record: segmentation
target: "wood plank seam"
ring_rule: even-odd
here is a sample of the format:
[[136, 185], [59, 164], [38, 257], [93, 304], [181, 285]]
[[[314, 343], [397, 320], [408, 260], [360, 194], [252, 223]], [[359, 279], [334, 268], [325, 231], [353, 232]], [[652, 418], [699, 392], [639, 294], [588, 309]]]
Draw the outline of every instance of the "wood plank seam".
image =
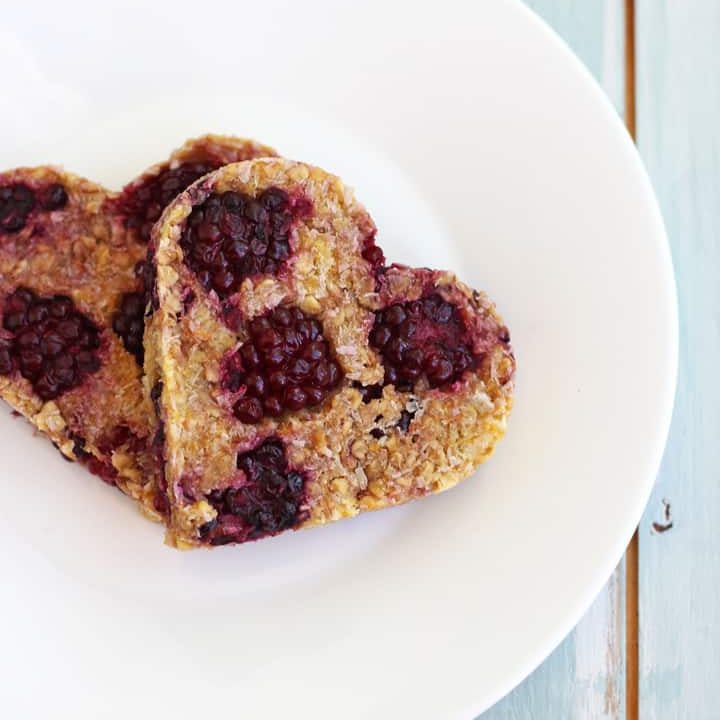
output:
[[[639, 720], [639, 551], [638, 530], [636, 529], [626, 552], [626, 645], [625, 649], [626, 685], [626, 720]], [[635, 0], [625, 0], [625, 120], [628, 131], [633, 139], [636, 140], [636, 101], [635, 34]]]

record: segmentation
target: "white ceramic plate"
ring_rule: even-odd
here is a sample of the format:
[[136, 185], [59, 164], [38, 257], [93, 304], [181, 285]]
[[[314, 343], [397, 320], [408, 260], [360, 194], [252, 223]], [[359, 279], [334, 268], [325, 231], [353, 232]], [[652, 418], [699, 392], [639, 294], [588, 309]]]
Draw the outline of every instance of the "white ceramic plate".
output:
[[256, 136], [287, 154], [323, 165], [354, 185], [381, 228], [381, 241], [391, 258], [455, 269], [464, 280], [491, 293], [510, 326], [519, 363], [516, 407], [506, 440], [475, 478], [443, 496], [328, 527], [236, 548], [181, 554], [163, 547], [160, 528], [145, 522], [123, 496], [60, 460], [55, 450], [6, 412], [1, 421], [3, 512], [0, 534], [1, 702], [12, 718], [245, 717], [469, 719], [498, 699], [544, 658], [577, 621], [620, 557], [648, 495], [664, 444], [674, 389], [677, 338], [674, 287], [668, 249], [651, 188], [621, 123], [590, 77], [553, 34], [516, 2], [366, 2], [265, 0], [261, 3], [161, 3], [99, 3], [74, 13], [72, 2], [17, 5], [3, 12], [0, 47], [3, 76], [0, 167], [52, 161], [116, 187], [194, 133], [210, 130]]

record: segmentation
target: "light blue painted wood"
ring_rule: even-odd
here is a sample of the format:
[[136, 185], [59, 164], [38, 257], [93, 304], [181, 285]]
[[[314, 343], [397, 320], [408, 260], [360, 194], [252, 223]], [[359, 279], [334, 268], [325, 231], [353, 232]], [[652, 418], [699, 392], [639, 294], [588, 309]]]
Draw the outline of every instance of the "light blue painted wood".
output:
[[[532, 675], [509, 695], [482, 716], [482, 720], [558, 720], [568, 718], [579, 720], [620, 720], [625, 717], [624, 612], [624, 569], [622, 564], [576, 629]], [[526, 0], [527, 4], [553, 27], [578, 55], [598, 79], [621, 114], [624, 101], [624, 23], [623, 0], [594, 0], [587, 2], [572, 0]]]
[[[637, 89], [638, 143], [658, 195], [670, 238], [678, 286], [680, 317], [680, 373], [675, 412], [665, 459], [640, 530], [640, 690], [642, 720], [683, 719], [714, 720], [720, 716], [720, 430], [720, 154], [720, 1], [708, 0], [637, 0]], [[660, 534], [652, 528], [669, 524], [662, 499], [669, 503], [672, 528]]]
[[541, 17], [568, 45], [583, 62], [603, 86], [604, 90], [621, 116], [624, 110], [624, 77], [625, 71], [624, 56], [624, 0], [592, 0], [588, 2], [577, 2], [577, 0], [523, 0], [523, 2]]
[[624, 666], [623, 572], [621, 567], [611, 578], [606, 587], [574, 631], [532, 675], [509, 695], [481, 716], [482, 720], [619, 720], [625, 717]]

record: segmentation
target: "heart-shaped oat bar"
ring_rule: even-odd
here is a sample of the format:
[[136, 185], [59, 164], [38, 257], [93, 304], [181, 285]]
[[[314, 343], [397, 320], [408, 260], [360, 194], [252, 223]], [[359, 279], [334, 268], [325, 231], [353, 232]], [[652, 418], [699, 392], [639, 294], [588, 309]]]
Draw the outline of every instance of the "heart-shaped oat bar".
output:
[[172, 203], [152, 230], [151, 254], [157, 275], [152, 313], [146, 320], [145, 369], [158, 417], [157, 439], [163, 448], [165, 480], [171, 512], [167, 542], [180, 547], [237, 543], [327, 522], [400, 503], [449, 488], [466, 477], [489, 455], [504, 431], [511, 405], [515, 364], [507, 330], [487, 297], [464, 286], [451, 273], [386, 265], [371, 218], [339, 179], [315, 167], [278, 158], [254, 160], [226, 166], [198, 181]]
[[112, 193], [94, 183], [52, 167], [22, 168], [0, 174], [0, 396], [50, 438], [67, 458], [82, 462], [92, 471], [137, 500], [145, 513], [159, 520], [167, 513], [164, 493], [157, 490], [159, 471], [153, 440], [153, 408], [142, 388], [142, 335], [147, 286], [152, 284], [146, 259], [149, 228], [168, 202], [200, 176], [226, 163], [274, 153], [269, 147], [233, 137], [205, 136], [188, 142], [165, 162], [154, 166], [120, 193]]

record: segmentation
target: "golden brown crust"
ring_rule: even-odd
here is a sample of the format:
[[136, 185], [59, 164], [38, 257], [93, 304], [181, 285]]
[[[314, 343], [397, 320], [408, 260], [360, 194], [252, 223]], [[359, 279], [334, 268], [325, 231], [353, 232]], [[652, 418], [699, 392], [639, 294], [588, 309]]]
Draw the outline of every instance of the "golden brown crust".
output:
[[225, 165], [253, 158], [277, 156], [277, 151], [270, 147], [250, 139], [210, 133], [188, 140], [179, 148], [172, 153], [169, 160], [169, 167], [174, 167], [181, 163], [188, 162], [206, 162], [211, 161], [219, 166]]
[[165, 162], [151, 167], [121, 193], [112, 193], [92, 182], [53, 167], [21, 168], [0, 174], [0, 187], [20, 183], [36, 189], [57, 183], [64, 187], [70, 197], [65, 207], [31, 220], [20, 232], [0, 233], [0, 310], [5, 296], [21, 285], [41, 295], [67, 294], [79, 309], [101, 329], [102, 364], [99, 370], [85, 378], [82, 384], [45, 403], [21, 375], [0, 376], [0, 396], [50, 438], [69, 459], [82, 460], [137, 501], [145, 514], [155, 519], [162, 519], [158, 509], [163, 501], [157, 497], [158, 465], [152, 443], [155, 423], [152, 405], [142, 387], [142, 369], [111, 328], [124, 294], [139, 290], [135, 266], [146, 258], [147, 247], [133, 230], [126, 228], [117, 204], [120, 199], [131, 189], [184, 162], [210, 162], [218, 165], [275, 152], [250, 140], [225, 136], [208, 135], [188, 141]]
[[[0, 299], [22, 285], [41, 296], [68, 295], [79, 310], [96, 324], [101, 334], [101, 367], [77, 386], [48, 402], [43, 402], [29, 383], [17, 373], [0, 377], [0, 395], [50, 437], [69, 459], [85, 459], [87, 452], [100, 463], [92, 466], [136, 499], [147, 497], [146, 485], [153, 472], [152, 464], [135, 447], [151, 440], [147, 417], [153, 410], [140, 391], [141, 370], [111, 329], [111, 320], [121, 296], [135, 286], [134, 266], [145, 254], [145, 247], [125, 242], [116, 220], [101, 211], [108, 192], [94, 183], [54, 168], [41, 167], [14, 170], [0, 175], [0, 185], [20, 183], [36, 189], [58, 182], [70, 196], [65, 207], [32, 220], [19, 232], [2, 234], [0, 244]], [[126, 428], [130, 434], [127, 439], [117, 437], [117, 427]]]
[[[278, 155], [274, 149], [250, 139], [216, 134], [206, 134], [188, 140], [180, 147], [173, 151], [167, 160], [152, 165], [124, 187], [121, 192], [111, 194], [107, 202], [106, 213], [123, 215], [124, 203], [139, 189], [146, 186], [169, 170], [173, 170], [186, 163], [196, 163], [206, 165], [212, 169], [228, 164], [258, 157], [273, 156]], [[131, 242], [139, 241], [136, 230], [130, 229]]]
[[[160, 306], [145, 325], [145, 370], [150, 386], [162, 382], [160, 404], [165, 436], [165, 469], [172, 510], [167, 542], [182, 548], [199, 544], [198, 528], [215, 519], [216, 511], [203, 496], [237, 482], [236, 456], [272, 435], [284, 441], [290, 466], [303, 469], [309, 479], [306, 518], [297, 527], [315, 525], [400, 503], [454, 486], [490, 455], [497, 439], [502, 436], [511, 406], [514, 362], [501, 321], [487, 298], [456, 281], [452, 274], [393, 267], [379, 277], [379, 287], [368, 262], [362, 258], [363, 243], [375, 233], [371, 218], [339, 179], [315, 167], [280, 159], [263, 159], [226, 166], [192, 186], [167, 208], [152, 234]], [[241, 309], [241, 321], [231, 331], [222, 320], [218, 296], [206, 292], [183, 261], [179, 238], [192, 207], [214, 192], [233, 190], [254, 196], [270, 186], [301, 194], [312, 202], [312, 213], [298, 225], [287, 270], [279, 277], [246, 278], [230, 303]], [[321, 320], [324, 334], [334, 349], [346, 377], [324, 405], [248, 426], [235, 418], [220, 386], [221, 358], [247, 338], [246, 322], [281, 303], [295, 305]], [[419, 298], [430, 287], [457, 307], [471, 329], [483, 359], [477, 371], [468, 373], [449, 390], [431, 389], [420, 382], [412, 392], [398, 392], [392, 384], [385, 387], [380, 398], [365, 403], [354, 384], [371, 385], [383, 381], [383, 362], [367, 342], [375, 311], [393, 303]], [[407, 432], [397, 426], [403, 412], [411, 411], [414, 418]], [[187, 307], [182, 301], [189, 289], [197, 299]]]

